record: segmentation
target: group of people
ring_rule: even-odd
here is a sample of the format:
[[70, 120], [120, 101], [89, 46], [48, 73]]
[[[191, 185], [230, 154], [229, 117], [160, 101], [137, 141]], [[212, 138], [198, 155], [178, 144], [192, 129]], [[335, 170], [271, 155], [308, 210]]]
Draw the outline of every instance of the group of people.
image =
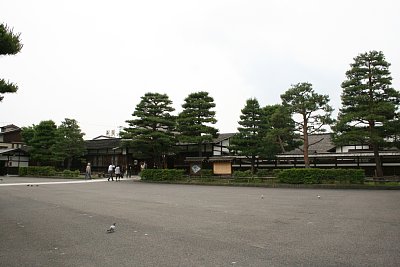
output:
[[115, 173], [115, 179], [116, 181], [120, 181], [121, 178], [123, 178], [123, 174], [124, 172], [123, 168], [118, 165], [116, 165], [110, 164], [108, 168], [108, 181], [113, 181], [115, 180], [113, 178]]
[[[110, 164], [108, 168], [108, 176], [107, 174], [108, 181], [114, 181], [114, 173], [115, 175], [115, 180], [119, 182], [121, 178], [123, 178], [125, 172], [124, 168], [119, 165]], [[91, 165], [92, 164], [88, 163], [87, 164], [85, 172], [85, 179], [92, 179], [91, 176]], [[132, 174], [133, 168], [131, 164], [130, 163], [127, 167], [126, 173], [128, 178], [130, 178]], [[146, 162], [141, 162], [140, 165], [140, 171], [142, 171], [147, 168], [147, 166]]]

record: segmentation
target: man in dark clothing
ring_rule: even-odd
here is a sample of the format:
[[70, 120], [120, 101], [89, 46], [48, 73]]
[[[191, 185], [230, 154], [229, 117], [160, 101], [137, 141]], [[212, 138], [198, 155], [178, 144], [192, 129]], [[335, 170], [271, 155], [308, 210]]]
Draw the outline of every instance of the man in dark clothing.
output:
[[127, 177], [130, 178], [131, 178], [132, 172], [132, 166], [133, 165], [129, 164], [127, 170]]

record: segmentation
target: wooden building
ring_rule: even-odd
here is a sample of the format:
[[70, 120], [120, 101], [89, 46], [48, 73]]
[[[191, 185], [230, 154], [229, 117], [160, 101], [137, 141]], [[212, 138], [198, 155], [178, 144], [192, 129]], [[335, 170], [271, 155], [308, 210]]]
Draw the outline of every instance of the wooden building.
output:
[[[372, 149], [366, 145], [357, 145], [335, 146], [332, 141], [329, 133], [324, 134], [318, 134], [309, 136], [309, 143], [316, 143], [310, 147], [309, 152], [310, 166], [317, 168], [363, 168], [368, 176], [374, 176], [376, 167]], [[264, 159], [257, 156], [256, 163], [256, 168], [265, 169], [298, 168], [305, 168], [304, 159], [302, 150], [299, 148], [282, 154], [278, 154], [275, 159]], [[393, 148], [380, 151], [380, 154], [384, 175], [391, 176], [396, 176], [400, 175], [400, 149]], [[243, 157], [236, 157], [233, 166], [234, 169], [250, 169], [251, 165], [250, 159]]]
[[[154, 163], [152, 158], [147, 158], [130, 148], [123, 147], [123, 140], [119, 138], [104, 136], [100, 136], [90, 140], [85, 140], [86, 150], [85, 158], [86, 162], [91, 162], [93, 172], [106, 172], [109, 165], [112, 164], [119, 165], [126, 169], [130, 164], [133, 169], [133, 173], [138, 173], [140, 169], [140, 163], [145, 161], [149, 168], [154, 168]], [[184, 160], [188, 157], [194, 157], [198, 156], [198, 145], [196, 144], [179, 143], [177, 146], [177, 152], [174, 154], [167, 155], [165, 160], [168, 168], [181, 168], [189, 170], [190, 163]], [[202, 144], [202, 154], [206, 159], [215, 155], [221, 156], [229, 156], [229, 140], [235, 134], [231, 133], [232, 134], [221, 134], [210, 143]], [[204, 167], [207, 168], [211, 168], [211, 163], [206, 160]], [[81, 166], [82, 171], [85, 166]]]
[[11, 125], [7, 125], [0, 128], [0, 175], [14, 175], [18, 174], [19, 167], [24, 167], [29, 166], [29, 158], [28, 153], [22, 141], [21, 128], [20, 128], [12, 124]]
[[[372, 150], [368, 145], [362, 144], [341, 146], [337, 147], [333, 144], [330, 133], [309, 136], [309, 142], [314, 144], [309, 149], [310, 167], [327, 168], [363, 168], [369, 176], [373, 176], [376, 168]], [[149, 169], [154, 167], [153, 159], [144, 157], [137, 151], [124, 147], [121, 138], [101, 136], [86, 141], [85, 163], [78, 162], [73, 166], [84, 171], [87, 162], [91, 163], [93, 172], [106, 173], [110, 164], [119, 165], [124, 169], [131, 165], [134, 174], [139, 172], [141, 162], [146, 162]], [[246, 170], [251, 168], [251, 160], [244, 156], [232, 155], [229, 149], [230, 140], [236, 133], [224, 133], [219, 135], [210, 142], [202, 144], [202, 169], [213, 169], [218, 174], [224, 174], [234, 170]], [[18, 174], [18, 167], [29, 166], [29, 152], [23, 142], [21, 134], [22, 129], [11, 124], [0, 127], [0, 175], [9, 174]], [[255, 164], [257, 169], [267, 169], [304, 167], [304, 160], [301, 148], [278, 155], [272, 159], [257, 157]], [[191, 163], [187, 158], [199, 157], [198, 144], [178, 143], [174, 154], [167, 155], [165, 161], [168, 168], [176, 168], [185, 169], [189, 172]], [[395, 148], [379, 151], [385, 176], [400, 176], [400, 150]]]
[[[309, 152], [310, 163], [311, 167], [326, 168], [361, 168], [365, 169], [367, 175], [374, 176], [375, 164], [373, 153], [367, 145], [357, 145], [336, 147], [332, 142], [330, 133], [327, 134], [310, 135], [310, 143], [316, 143], [310, 147]], [[149, 168], [153, 168], [152, 159], [138, 157], [136, 152], [122, 147], [120, 138], [103, 137], [105, 136], [86, 141], [87, 150], [86, 161], [91, 162], [94, 171], [106, 171], [109, 163], [119, 164], [124, 167], [130, 164], [134, 167], [134, 172], [139, 172], [139, 163], [145, 160]], [[216, 172], [227, 173], [230, 165], [233, 170], [246, 170], [251, 168], [251, 159], [244, 156], [240, 156], [232, 155], [229, 150], [230, 139], [234, 136], [234, 133], [221, 134], [211, 142], [202, 145], [202, 169], [212, 169], [216, 166]], [[272, 159], [267, 159], [260, 157], [256, 157], [256, 169], [297, 168], [304, 167], [304, 160], [302, 151], [299, 147], [298, 149], [281, 154]], [[175, 154], [167, 156], [168, 168], [174, 168], [185, 169], [190, 173], [190, 167], [193, 162], [187, 159], [199, 157], [198, 144], [179, 143]], [[384, 175], [400, 175], [400, 150], [396, 149], [382, 150], [380, 153]], [[214, 166], [214, 162], [226, 162], [221, 163]]]

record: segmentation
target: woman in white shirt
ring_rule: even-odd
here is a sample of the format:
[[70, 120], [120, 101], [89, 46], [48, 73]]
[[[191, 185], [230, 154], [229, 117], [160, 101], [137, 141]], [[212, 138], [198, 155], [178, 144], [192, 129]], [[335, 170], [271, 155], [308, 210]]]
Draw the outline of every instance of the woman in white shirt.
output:
[[115, 169], [116, 182], [117, 180], [118, 182], [118, 178], [120, 181], [121, 177], [121, 172], [120, 167], [118, 164]]

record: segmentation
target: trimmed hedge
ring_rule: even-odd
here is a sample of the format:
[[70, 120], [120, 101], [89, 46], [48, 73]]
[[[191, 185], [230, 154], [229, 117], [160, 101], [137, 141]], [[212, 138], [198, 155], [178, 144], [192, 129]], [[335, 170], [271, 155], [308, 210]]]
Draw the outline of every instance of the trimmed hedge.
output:
[[311, 168], [309, 169], [291, 169], [281, 170], [278, 174], [279, 181], [282, 183], [293, 184], [308, 184], [335, 183], [358, 184], [364, 184], [365, 173], [363, 169], [321, 169]]
[[273, 174], [273, 170], [265, 169], [258, 169], [256, 174], [258, 178], [259, 177], [265, 177], [272, 176]]
[[19, 175], [22, 176], [54, 176], [56, 175], [56, 171], [54, 167], [50, 166], [30, 166], [26, 167], [20, 167], [19, 170]]
[[202, 169], [201, 172], [201, 177], [206, 177], [204, 178], [213, 177], [213, 170], [209, 169]]
[[64, 177], [71, 178], [79, 177], [80, 173], [79, 170], [72, 171], [70, 170], [65, 170], [62, 172], [62, 176]]
[[139, 174], [142, 180], [154, 181], [173, 180], [182, 180], [184, 177], [184, 170], [172, 169], [146, 169], [142, 171]]
[[233, 177], [236, 178], [244, 178], [253, 177], [253, 175], [251, 171], [252, 170], [248, 170], [244, 171], [234, 171], [233, 173]]
[[50, 166], [30, 166], [26, 167], [20, 167], [19, 170], [19, 175], [22, 176], [57, 176], [61, 177], [72, 178], [79, 177], [80, 173], [79, 170], [72, 171], [70, 170], [65, 170], [61, 172], [57, 172], [54, 167]]

